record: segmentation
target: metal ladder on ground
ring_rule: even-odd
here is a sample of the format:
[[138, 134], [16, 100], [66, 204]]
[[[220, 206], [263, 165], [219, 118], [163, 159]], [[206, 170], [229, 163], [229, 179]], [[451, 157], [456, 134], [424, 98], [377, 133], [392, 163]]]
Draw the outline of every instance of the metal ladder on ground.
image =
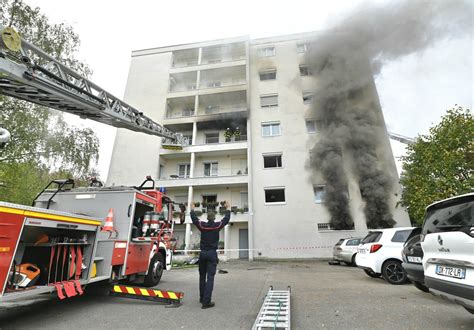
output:
[[252, 330], [263, 329], [291, 329], [291, 309], [290, 300], [291, 288], [288, 286], [287, 290], [274, 290], [271, 285], [252, 328]]

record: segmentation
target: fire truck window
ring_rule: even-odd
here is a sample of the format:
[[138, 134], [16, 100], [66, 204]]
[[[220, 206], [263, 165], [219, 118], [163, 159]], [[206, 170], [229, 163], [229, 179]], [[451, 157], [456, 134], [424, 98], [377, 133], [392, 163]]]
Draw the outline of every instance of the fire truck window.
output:
[[133, 226], [131, 236], [132, 234], [132, 238], [138, 237], [142, 236], [142, 228], [143, 218], [146, 211], [153, 211], [153, 207], [145, 205], [140, 203], [136, 203], [135, 207], [135, 211], [133, 217]]

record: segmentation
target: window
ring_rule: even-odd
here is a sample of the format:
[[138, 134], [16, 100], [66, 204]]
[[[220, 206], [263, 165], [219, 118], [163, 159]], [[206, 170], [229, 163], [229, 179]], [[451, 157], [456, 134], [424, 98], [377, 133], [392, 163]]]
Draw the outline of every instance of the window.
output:
[[359, 245], [361, 240], [359, 239], [351, 239], [347, 241], [346, 246], [357, 246]]
[[272, 136], [277, 136], [281, 134], [280, 131], [280, 123], [269, 123], [267, 124], [262, 124], [262, 135], [263, 137]]
[[391, 240], [393, 242], [398, 242], [403, 243], [405, 242], [412, 231], [411, 229], [407, 230], [403, 230], [395, 232], [395, 233]]
[[208, 163], [204, 163], [204, 176], [217, 176], [218, 170], [218, 162], [210, 162]]
[[264, 168], [281, 168], [282, 166], [282, 155], [280, 154], [276, 155], [265, 155], [263, 156], [264, 162]]
[[311, 74], [311, 72], [307, 65], [300, 65], [299, 68], [301, 77], [302, 76], [310, 76]]
[[379, 241], [382, 235], [382, 232], [378, 231], [373, 231], [375, 232], [369, 232], [365, 238], [361, 241], [361, 244], [374, 243]]
[[325, 199], [325, 189], [324, 185], [317, 185], [313, 187], [315, 200], [316, 203], [324, 203]]
[[262, 81], [271, 80], [275, 80], [276, 78], [276, 69], [270, 69], [268, 70], [261, 71], [259, 72], [260, 80]]
[[303, 92], [302, 96], [303, 100], [303, 103], [306, 104], [311, 104], [312, 102], [314, 92], [312, 91], [305, 91], [307, 92]]
[[306, 120], [306, 127], [307, 133], [312, 134], [317, 132], [317, 124], [315, 120]]
[[261, 57], [267, 57], [274, 56], [275, 54], [275, 47], [273, 46], [269, 46], [267, 47], [263, 47], [258, 49], [258, 56]]
[[305, 43], [301, 43], [297, 44], [297, 53], [301, 54], [306, 52], [308, 49], [308, 45]]
[[260, 99], [261, 107], [274, 107], [278, 106], [278, 96], [277, 94], [273, 94], [271, 95], [266, 95], [260, 96]]
[[[317, 224], [318, 228], [318, 232], [319, 231], [334, 230], [334, 228], [332, 224], [330, 223], [319, 223]], [[343, 241], [343, 240], [344, 239], [340, 240]]]
[[179, 164], [178, 167], [178, 177], [181, 178], [189, 178], [190, 172], [190, 164]]
[[209, 133], [205, 134], [205, 144], [208, 144], [219, 143], [219, 134], [218, 132], [216, 133]]
[[265, 203], [284, 203], [285, 201], [285, 189], [283, 188], [265, 188]]

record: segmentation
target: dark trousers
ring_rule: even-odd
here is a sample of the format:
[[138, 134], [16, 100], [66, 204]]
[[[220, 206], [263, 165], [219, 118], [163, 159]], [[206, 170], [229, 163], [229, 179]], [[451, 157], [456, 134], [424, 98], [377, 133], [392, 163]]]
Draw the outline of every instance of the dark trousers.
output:
[[214, 283], [214, 278], [216, 271], [218, 260], [217, 254], [216, 250], [204, 250], [200, 252], [199, 263], [200, 287], [199, 285], [200, 293], [200, 297], [204, 305], [205, 304], [209, 304], [211, 301], [212, 294]]

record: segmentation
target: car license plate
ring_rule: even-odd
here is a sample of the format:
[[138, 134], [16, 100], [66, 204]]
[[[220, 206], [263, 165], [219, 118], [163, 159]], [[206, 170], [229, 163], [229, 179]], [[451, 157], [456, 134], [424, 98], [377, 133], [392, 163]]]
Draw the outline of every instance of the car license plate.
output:
[[460, 279], [464, 279], [466, 275], [466, 269], [464, 268], [450, 267], [438, 265], [436, 265], [436, 274]]
[[407, 256], [407, 258], [408, 262], [415, 263], [420, 263], [420, 264], [422, 263], [422, 259], [421, 257]]

